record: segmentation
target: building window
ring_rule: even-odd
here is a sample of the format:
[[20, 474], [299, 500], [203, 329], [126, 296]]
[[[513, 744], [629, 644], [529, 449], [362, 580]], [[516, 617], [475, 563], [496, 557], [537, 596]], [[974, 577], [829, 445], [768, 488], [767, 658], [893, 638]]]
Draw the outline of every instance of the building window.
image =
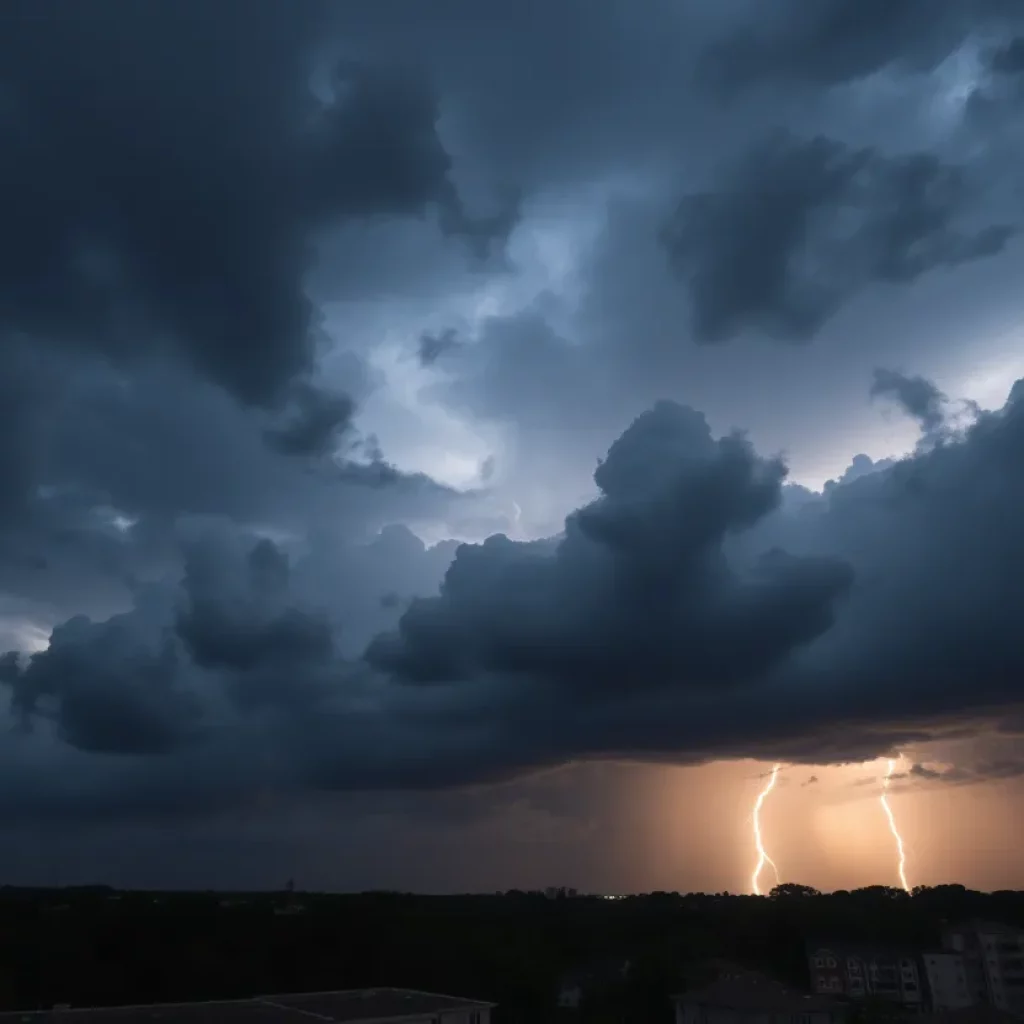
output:
[[823, 957], [819, 955], [815, 955], [813, 959], [813, 964], [815, 968], [820, 969], [825, 966], [825, 962]]
[[836, 958], [832, 956], [827, 956], [827, 966], [831, 968], [836, 968], [837, 964]]
[[480, 1024], [481, 1014], [478, 1012], [472, 1012], [469, 1016], [469, 1020], [468, 1024]]

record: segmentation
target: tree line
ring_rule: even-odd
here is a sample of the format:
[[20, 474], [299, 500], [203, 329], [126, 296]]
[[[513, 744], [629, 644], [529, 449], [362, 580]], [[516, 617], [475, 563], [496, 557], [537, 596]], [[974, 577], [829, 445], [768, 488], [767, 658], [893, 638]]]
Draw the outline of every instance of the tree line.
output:
[[883, 886], [824, 894], [803, 885], [780, 885], [766, 897], [659, 892], [619, 899], [518, 892], [488, 895], [435, 896], [395, 893], [364, 894], [120, 892], [104, 888], [46, 890], [0, 889], [0, 1006], [5, 1009], [45, 1009], [61, 1003], [86, 1006], [245, 997], [260, 993], [393, 986], [453, 993], [499, 1003], [497, 1024], [559, 1020], [556, 998], [560, 980], [570, 971], [613, 958], [630, 960], [628, 976], [614, 979], [575, 1016], [582, 1021], [671, 1021], [670, 995], [700, 982], [695, 967], [707, 959], [725, 959], [771, 974], [797, 987], [807, 986], [806, 941], [836, 938], [927, 948], [938, 945], [943, 922], [979, 917], [1024, 927], [1024, 892], [979, 893], [954, 884], [914, 890], [911, 894]]

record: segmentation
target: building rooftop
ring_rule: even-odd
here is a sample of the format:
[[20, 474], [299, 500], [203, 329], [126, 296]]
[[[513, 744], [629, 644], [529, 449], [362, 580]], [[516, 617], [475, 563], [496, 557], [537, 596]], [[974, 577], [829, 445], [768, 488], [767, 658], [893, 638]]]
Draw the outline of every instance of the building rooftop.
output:
[[723, 973], [715, 981], [703, 988], [676, 996], [676, 1000], [740, 1011], [760, 1011], [772, 1013], [804, 1013], [835, 1010], [843, 1005], [836, 1000], [823, 996], [798, 992], [769, 977], [748, 971], [738, 971], [734, 973]]
[[371, 989], [261, 996], [247, 999], [184, 1003], [173, 1003], [97, 1008], [58, 1008], [42, 1011], [17, 1011], [0, 1013], [0, 1024], [149, 1024], [310, 1024], [310, 1018], [333, 1024], [352, 1024], [426, 1016], [444, 1012], [492, 1008], [493, 1003], [403, 989], [378, 988]]

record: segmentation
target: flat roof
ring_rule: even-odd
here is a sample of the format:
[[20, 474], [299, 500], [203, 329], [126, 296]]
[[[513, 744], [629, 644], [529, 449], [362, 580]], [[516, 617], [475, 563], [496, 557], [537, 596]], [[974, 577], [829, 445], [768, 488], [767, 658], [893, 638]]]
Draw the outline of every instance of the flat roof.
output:
[[245, 999], [182, 1003], [171, 1003], [95, 1008], [57, 1008], [40, 1011], [10, 1011], [0, 1013], [0, 1024], [47, 1024], [67, 1020], [67, 1024], [311, 1024], [311, 1019], [336, 1024], [355, 1024], [361, 1022], [399, 1020], [461, 1010], [490, 1009], [495, 1003], [397, 988], [377, 988], [328, 992], [276, 994]]

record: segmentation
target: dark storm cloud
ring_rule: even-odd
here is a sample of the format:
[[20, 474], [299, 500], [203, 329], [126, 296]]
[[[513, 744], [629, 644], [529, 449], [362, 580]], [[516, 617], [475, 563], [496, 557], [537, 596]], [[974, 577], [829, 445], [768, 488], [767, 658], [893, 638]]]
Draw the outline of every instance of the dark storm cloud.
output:
[[[177, 616], [176, 631], [196, 665], [206, 669], [244, 674], [260, 666], [279, 678], [290, 675], [297, 680], [303, 678], [305, 666], [332, 662], [335, 652], [331, 626], [327, 619], [279, 604], [288, 592], [290, 567], [287, 557], [269, 540], [257, 542], [242, 562], [240, 578], [232, 582], [215, 555], [193, 551], [186, 561], [183, 584], [184, 603]], [[299, 693], [299, 687], [292, 686], [291, 693]]]
[[[223, 391], [171, 363], [138, 363], [129, 377], [110, 366], [36, 350], [25, 374], [7, 378], [18, 398], [20, 430], [0, 438], [0, 452], [12, 453], [0, 522], [0, 589], [46, 609], [40, 622], [59, 621], [77, 609], [104, 615], [123, 608], [131, 580], [160, 577], [179, 559], [175, 537], [183, 520], [215, 517], [300, 535], [311, 530], [364, 535], [395, 519], [444, 517], [457, 499], [452, 492], [421, 475], [402, 473], [364, 443], [339, 415], [351, 405], [345, 398], [314, 389], [312, 403], [304, 385], [290, 387], [291, 402], [280, 412], [263, 415], [244, 410]], [[465, 497], [464, 516], [474, 505]], [[321, 457], [334, 446], [338, 454]]]
[[815, 87], [834, 85], [860, 79], [887, 68], [912, 72], [925, 72], [933, 69], [960, 46], [967, 36], [980, 29], [997, 27], [1012, 21], [1015, 14], [1013, 0], [949, 0], [939, 6], [926, 0], [826, 0], [813, 4], [787, 0], [771, 7], [770, 16], [753, 13], [749, 21], [729, 31], [710, 46], [702, 61], [701, 76], [728, 95], [768, 82]]
[[[506, 778], [534, 768], [590, 757], [685, 761], [744, 754], [795, 762], [846, 761], [876, 756], [899, 744], [923, 741], [1019, 713], [1021, 601], [1015, 570], [1024, 556], [1013, 513], [1023, 496], [1024, 395], [1019, 384], [1004, 411], [983, 414], [964, 434], [793, 506], [782, 502], [785, 467], [762, 457], [740, 436], [713, 437], [700, 413], [666, 402], [640, 417], [613, 446], [595, 475], [601, 496], [569, 517], [563, 537], [521, 544], [502, 537], [458, 548], [437, 595], [411, 601], [392, 632], [377, 632], [364, 661], [339, 654], [347, 614], [331, 593], [358, 576], [358, 562], [333, 560], [326, 548], [287, 558], [279, 547], [232, 533], [208, 534], [191, 550], [184, 581], [141, 593], [135, 609], [105, 624], [74, 620], [56, 633], [51, 651], [4, 667], [16, 711], [30, 722], [51, 722], [62, 742], [85, 751], [153, 752], [142, 785], [165, 786], [166, 762], [207, 766], [209, 799], [218, 804], [275, 781], [302, 788], [430, 788]], [[425, 549], [406, 531], [381, 541], [394, 564], [415, 564]], [[229, 757], [233, 771], [221, 782], [214, 766]], [[375, 616], [397, 612], [376, 602]]]
[[421, 365], [426, 366], [433, 365], [440, 358], [446, 354], [458, 350], [461, 344], [458, 334], [454, 329], [449, 328], [435, 334], [425, 333], [419, 339], [417, 354]]
[[795, 649], [829, 627], [836, 600], [851, 582], [842, 563], [793, 559], [777, 552], [766, 558], [751, 581], [736, 578], [720, 550], [727, 534], [751, 526], [778, 504], [784, 471], [780, 463], [760, 460], [740, 436], [714, 440], [703, 416], [666, 402], [640, 418], [613, 446], [594, 476], [602, 497], [567, 520], [566, 535], [554, 557], [521, 561], [518, 546], [497, 536], [480, 548], [462, 547], [448, 572], [441, 597], [420, 599], [403, 616], [398, 637], [379, 639], [367, 653], [372, 664], [418, 681], [441, 682], [479, 673], [523, 673], [575, 690], [581, 698], [623, 688], [662, 688], [686, 673], [707, 687], [732, 684], [771, 669]]
[[1024, 37], [1017, 37], [994, 50], [990, 55], [988, 65], [992, 72], [1001, 75], [1016, 75], [1024, 73]]
[[59, 738], [80, 750], [99, 753], [166, 753], [189, 741], [202, 723], [202, 708], [193, 694], [180, 686], [178, 655], [159, 626], [157, 635], [141, 640], [138, 626], [147, 619], [144, 612], [127, 618], [118, 616], [97, 625], [82, 617], [70, 620], [54, 629], [48, 649], [33, 656], [23, 671], [12, 656], [7, 656], [0, 671], [0, 678], [12, 687], [12, 710], [27, 723], [37, 717], [54, 722]]
[[918, 421], [924, 431], [929, 434], [937, 431], [945, 423], [948, 398], [933, 383], [919, 376], [909, 376], [890, 369], [878, 368], [875, 372], [870, 395], [887, 397], [895, 401], [911, 416]]
[[293, 399], [293, 408], [289, 410], [286, 421], [280, 426], [267, 429], [267, 441], [277, 450], [286, 455], [329, 455], [336, 447], [340, 437], [350, 426], [355, 404], [349, 395], [333, 393], [304, 382], [296, 387]]
[[991, 256], [1001, 251], [1014, 231], [1009, 225], [964, 226], [961, 222], [970, 212], [976, 188], [965, 171], [925, 152], [890, 157], [872, 148], [855, 148], [825, 137], [804, 139], [778, 132], [754, 146], [726, 171], [718, 188], [685, 196], [664, 230], [663, 240], [672, 263], [684, 280], [691, 298], [694, 335], [703, 343], [721, 342], [750, 329], [784, 340], [802, 341], [811, 338], [844, 303], [874, 283], [907, 283], [931, 271]]
[[[974, 129], [976, 138], [981, 144], [992, 149], [1003, 139], [1015, 147], [1018, 143], [1014, 129], [1024, 98], [1024, 37], [1019, 36], [1006, 42], [990, 47], [982, 56], [982, 72], [972, 89], [966, 105], [967, 123]], [[1008, 163], [1016, 160], [1016, 148], [1010, 150]]]
[[[1024, 485], [1015, 454], [1024, 446], [1024, 409], [1019, 386], [1004, 411], [983, 415], [964, 437], [854, 480], [791, 511], [780, 509], [769, 462], [760, 464], [763, 477], [725, 441], [710, 443], [697, 416], [668, 406], [630, 429], [597, 474], [606, 495], [568, 521], [566, 537], [553, 552], [495, 539], [480, 547], [461, 549], [438, 598], [417, 602], [405, 613], [397, 637], [378, 640], [369, 654], [414, 681], [464, 677], [471, 707], [494, 687], [519, 710], [509, 720], [533, 722], [533, 746], [556, 758], [587, 752], [651, 754], [772, 752], [785, 759], [846, 758], [882, 752], [899, 739], [942, 734], [947, 716], [973, 713], [980, 719], [1016, 705], [1015, 675], [1022, 656], [1014, 623], [1020, 610], [1013, 568], [1017, 541], [1012, 518]], [[728, 575], [716, 556], [734, 531], [758, 535], [764, 515], [789, 520], [789, 556], [735, 557]], [[561, 723], [554, 734], [524, 710], [531, 704]], [[708, 629], [694, 647], [686, 646], [696, 618]], [[772, 644], [762, 647], [760, 628], [771, 624]], [[729, 620], [730, 629], [718, 635], [716, 616]]]
[[[387, 518], [440, 517], [451, 495], [421, 475], [403, 473], [357, 425], [354, 409], [373, 383], [361, 365], [329, 378], [317, 358], [330, 344], [315, 301], [340, 294], [346, 309], [384, 293], [398, 311], [379, 331], [455, 377], [429, 396], [514, 427], [538, 489], [588, 472], [568, 465], [580, 437], [605, 443], [644, 406], [629, 389], [637, 378], [675, 394], [667, 350], [685, 338], [686, 293], [701, 341], [723, 340], [750, 330], [804, 339], [861, 292], [997, 253], [1010, 235], [999, 216], [979, 221], [981, 167], [957, 168], [930, 152], [891, 155], [831, 116], [826, 140], [791, 111], [710, 108], [692, 88], [692, 57], [744, 4], [700, 12], [657, 0], [643, 19], [621, 0], [488, 8], [472, 3], [330, 5], [278, 5], [268, 0], [74, 5], [48, 0], [0, 10], [0, 120], [7, 145], [0, 197], [0, 321], [5, 363], [0, 380], [0, 543], [22, 560], [3, 564], [0, 586], [43, 603], [57, 626], [47, 652], [2, 661], [15, 729], [0, 753], [4, 820], [208, 813], [317, 790], [434, 789], [489, 782], [588, 757], [687, 762], [739, 754], [812, 761], [856, 758], [1011, 713], [1024, 656], [1019, 645], [1022, 400], [898, 464], [861, 457], [821, 497], [786, 485], [784, 465], [737, 433], [716, 438], [699, 412], [670, 402], [654, 406], [613, 443], [595, 476], [598, 498], [580, 503], [557, 538], [429, 548], [401, 526], [355, 544]], [[612, 232], [610, 269], [581, 281], [596, 339], [563, 336], [551, 294], [483, 325], [480, 346], [431, 327], [462, 321], [446, 309], [403, 315], [391, 217], [459, 240], [481, 258], [523, 217], [551, 249], [562, 267], [560, 228], [579, 212], [558, 195], [648, 175], [690, 191], [664, 235], [685, 288], [673, 281], [654, 228], [675, 201], [653, 183], [631, 242]], [[996, 5], [950, 6], [917, 31], [914, 5], [818, 6], [792, 2], [772, 28], [753, 11], [745, 80], [847, 81], [881, 68], [928, 68], [986, 21]], [[417, 241], [404, 252], [419, 285], [446, 291], [448, 264]], [[927, 420], [928, 399], [893, 377], [886, 390]], [[102, 595], [83, 562], [118, 580], [130, 608]], [[519, 285], [532, 269], [525, 263], [473, 264]], [[756, 145], [752, 132], [782, 121], [794, 129]], [[486, 521], [470, 506], [459, 521], [476, 532]], [[899, 144], [924, 145], [910, 125]], [[20, 644], [21, 621], [0, 624]]]
[[[355, 404], [372, 385], [358, 357], [334, 358], [329, 382], [317, 373], [316, 360], [329, 343], [306, 283], [326, 237], [341, 224], [435, 214], [435, 227], [479, 245], [513, 220], [487, 222], [467, 214], [451, 177], [452, 162], [437, 133], [437, 96], [424, 76], [385, 63], [325, 62], [323, 48], [335, 38], [328, 5], [314, 0], [283, 6], [269, 0], [177, 3], [17, 1], [0, 10], [0, 120], [6, 148], [0, 175], [0, 477], [0, 590], [64, 607], [72, 591], [99, 610], [111, 607], [97, 579], [124, 580], [168, 567], [152, 548], [168, 548], [178, 518], [205, 514], [306, 529], [328, 514], [340, 524], [387, 522], [397, 504], [438, 512], [452, 495], [422, 476], [408, 477], [376, 451], [367, 457], [353, 423]], [[130, 532], [113, 528], [115, 520], [135, 523]]]
[[131, 357], [141, 347], [169, 343], [203, 373], [247, 402], [272, 402], [291, 379], [312, 365], [315, 317], [302, 287], [315, 231], [352, 217], [419, 214], [429, 205], [459, 206], [448, 175], [451, 162], [436, 133], [437, 108], [427, 82], [355, 63], [340, 63], [318, 99], [309, 83], [325, 10], [318, 0], [283, 6], [268, 0], [168, 4], [107, 0], [83, 6], [58, 0], [4, 4], [0, 27], [5, 158], [0, 187], [0, 323], [6, 329]]
[[[341, 636], [349, 629], [365, 639], [397, 615], [396, 607], [368, 607], [359, 588], [372, 579], [410, 593], [433, 590], [452, 555], [454, 544], [428, 549], [403, 526], [387, 529], [370, 544], [333, 551], [322, 545], [312, 554], [289, 556], [273, 543], [222, 524], [195, 528], [185, 540], [184, 573], [180, 581], [137, 587], [133, 608], [102, 622], [78, 616], [55, 628], [48, 648], [27, 658], [8, 653], [0, 662], [0, 681], [10, 687], [12, 712], [38, 742], [46, 744], [47, 726], [67, 746], [89, 754], [170, 757], [182, 763], [181, 791], [208, 788], [201, 810], [284, 779], [311, 778], [324, 768], [305, 755], [300, 730], [316, 730], [308, 717], [314, 713], [341, 722], [328, 739], [359, 744], [358, 703], [373, 696], [341, 652]], [[174, 765], [143, 769], [138, 783], [142, 790], [151, 785], [159, 804]], [[340, 711], [355, 713], [356, 721], [337, 720]], [[135, 801], [134, 789], [125, 794], [126, 805]], [[208, 776], [225, 769], [225, 780]], [[108, 798], [95, 794], [98, 803], [106, 807]]]

